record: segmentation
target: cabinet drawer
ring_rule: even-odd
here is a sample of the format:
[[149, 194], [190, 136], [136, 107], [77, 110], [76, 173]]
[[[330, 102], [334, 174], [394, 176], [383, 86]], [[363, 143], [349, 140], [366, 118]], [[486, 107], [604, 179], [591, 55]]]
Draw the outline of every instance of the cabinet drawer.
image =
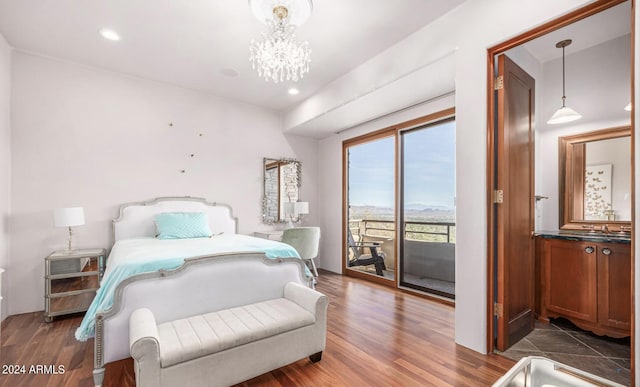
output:
[[90, 275], [70, 278], [66, 278], [50, 279], [50, 295], [72, 291], [91, 289], [97, 289], [99, 286], [98, 276], [97, 273]]
[[49, 306], [47, 313], [50, 316], [86, 311], [90, 305], [96, 293], [95, 289], [90, 289], [81, 291], [62, 293], [48, 296], [47, 302]]

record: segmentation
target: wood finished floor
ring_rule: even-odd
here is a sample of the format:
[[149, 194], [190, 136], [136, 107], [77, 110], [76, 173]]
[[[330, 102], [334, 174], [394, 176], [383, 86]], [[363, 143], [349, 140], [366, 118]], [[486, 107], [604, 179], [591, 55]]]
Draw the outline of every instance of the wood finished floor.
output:
[[[316, 289], [329, 296], [327, 347], [320, 362], [314, 364], [305, 359], [242, 383], [242, 386], [489, 386], [516, 363], [512, 360], [496, 355], [485, 356], [454, 344], [454, 309], [450, 307], [395, 290], [363, 281], [322, 271]], [[58, 318], [52, 324], [43, 323], [42, 312], [9, 316], [2, 324], [0, 361], [1, 365], [25, 365], [28, 371], [30, 365], [64, 365], [65, 373], [56, 375], [0, 375], [0, 387], [36, 386], [93, 386], [93, 340], [83, 343], [77, 342], [72, 335], [81, 320], [81, 316]], [[126, 359], [106, 366], [105, 387], [120, 387], [135, 386], [132, 359]]]

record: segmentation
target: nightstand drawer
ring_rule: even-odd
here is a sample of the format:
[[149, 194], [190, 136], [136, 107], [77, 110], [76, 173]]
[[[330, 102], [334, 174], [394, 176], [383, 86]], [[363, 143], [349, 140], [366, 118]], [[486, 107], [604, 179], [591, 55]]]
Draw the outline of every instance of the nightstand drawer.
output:
[[72, 273], [77, 272], [82, 270], [83, 262], [77, 259], [68, 259], [64, 260], [51, 261], [51, 266], [51, 274], [59, 274]]
[[93, 272], [89, 272], [90, 274], [83, 276], [68, 278], [54, 278], [58, 276], [51, 276], [50, 286], [50, 295], [72, 291], [80, 290], [93, 289], [99, 288], [98, 273], [97, 271]]
[[89, 307], [95, 296], [97, 289], [85, 289], [64, 293], [60, 293], [49, 296], [49, 316], [54, 316], [86, 311]]

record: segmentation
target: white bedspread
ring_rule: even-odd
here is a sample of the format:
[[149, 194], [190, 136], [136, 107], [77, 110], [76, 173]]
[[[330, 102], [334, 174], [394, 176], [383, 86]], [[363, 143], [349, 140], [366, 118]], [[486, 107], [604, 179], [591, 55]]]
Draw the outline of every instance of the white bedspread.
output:
[[[155, 271], [161, 269], [174, 269], [183, 264], [185, 258], [204, 256], [222, 253], [245, 252], [264, 252], [268, 258], [289, 257], [300, 257], [295, 249], [288, 244], [239, 234], [222, 234], [209, 238], [202, 238], [167, 240], [160, 240], [153, 238], [140, 238], [119, 240], [115, 243], [107, 260], [107, 266], [99, 288], [96, 295], [75, 335], [79, 341], [85, 341], [95, 333], [95, 314], [112, 308], [116, 286], [125, 279], [137, 274]], [[306, 275], [311, 276], [309, 271], [305, 266]]]
[[257, 251], [264, 252], [269, 258], [282, 257], [299, 257], [295, 249], [285, 243], [238, 234], [222, 234], [208, 238], [179, 239], [161, 240], [154, 238], [138, 238], [121, 240], [115, 243], [108, 258], [104, 278], [115, 267], [124, 263], [136, 262], [141, 264], [152, 261], [174, 258], [186, 258], [230, 252], [253, 252]]

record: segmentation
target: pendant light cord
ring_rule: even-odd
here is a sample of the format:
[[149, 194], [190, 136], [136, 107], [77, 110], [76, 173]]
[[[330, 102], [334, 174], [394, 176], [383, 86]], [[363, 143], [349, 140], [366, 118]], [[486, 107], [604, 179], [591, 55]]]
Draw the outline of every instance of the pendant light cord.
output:
[[565, 89], [565, 47], [563, 44], [562, 49], [562, 69], [563, 87], [562, 106], [564, 109], [565, 105], [566, 96]]

